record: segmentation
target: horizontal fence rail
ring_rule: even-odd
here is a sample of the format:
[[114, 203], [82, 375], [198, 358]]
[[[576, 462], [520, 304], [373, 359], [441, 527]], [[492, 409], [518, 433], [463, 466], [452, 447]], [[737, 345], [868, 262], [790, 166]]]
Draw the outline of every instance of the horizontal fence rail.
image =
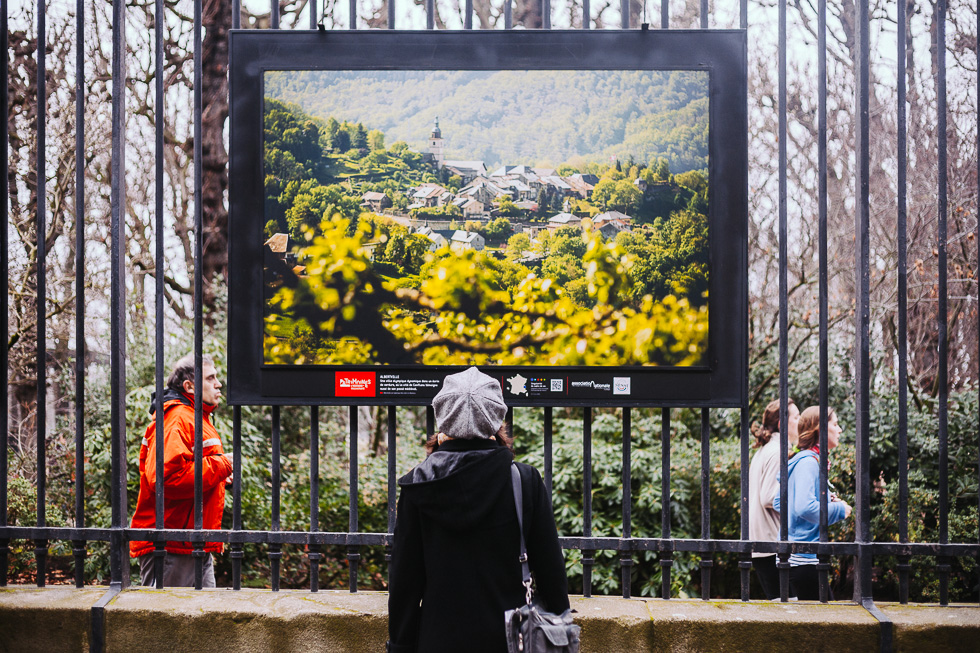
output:
[[[622, 596], [629, 598], [636, 568], [659, 566], [660, 584], [651, 591], [666, 599], [676, 596], [671, 580], [683, 555], [697, 559], [699, 595], [708, 599], [726, 553], [738, 567], [741, 600], [750, 600], [751, 553], [777, 554], [782, 601], [789, 600], [789, 557], [797, 552], [817, 554], [821, 601], [829, 600], [831, 557], [853, 557], [853, 601], [872, 601], [875, 556], [896, 556], [901, 603], [909, 602], [912, 557], [934, 559], [941, 604], [949, 603], [951, 561], [980, 558], [980, 534], [971, 542], [951, 542], [949, 468], [949, 389], [948, 168], [946, 68], [946, 2], [937, 3], [936, 216], [937, 297], [936, 463], [939, 469], [938, 542], [911, 542], [909, 523], [908, 327], [906, 49], [906, 5], [897, 2], [896, 112], [897, 180], [897, 387], [898, 430], [894, 443], [899, 477], [898, 541], [874, 541], [871, 500], [876, 480], [870, 477], [872, 355], [870, 221], [871, 150], [870, 19], [866, 3], [856, 3], [858, 58], [855, 72], [854, 273], [854, 347], [856, 426], [854, 542], [829, 541], [827, 496], [821, 495], [819, 542], [790, 542], [787, 510], [781, 513], [780, 541], [753, 541], [749, 535], [750, 407], [748, 401], [738, 411], [739, 479], [732, 493], [739, 515], [739, 539], [712, 539], [713, 436], [711, 407], [700, 410], [699, 517], [697, 538], [675, 537], [676, 471], [672, 440], [678, 407], [660, 409], [660, 537], [638, 536], [634, 518], [640, 492], [634, 479], [638, 463], [636, 409], [621, 408], [620, 511], [613, 534], [597, 535], [593, 503], [596, 499], [595, 416], [591, 408], [581, 409], [581, 520], [581, 532], [561, 534], [560, 545], [581, 564], [581, 592], [594, 594], [596, 568], [616, 567]], [[127, 291], [133, 284], [126, 262], [126, 85], [114, 89], [111, 106], [110, 295], [111, 520], [99, 527], [85, 511], [85, 384], [86, 302], [92, 300], [84, 279], [87, 260], [85, 174], [85, 5], [79, 0], [76, 13], [75, 130], [75, 344], [75, 494], [73, 527], [51, 526], [47, 518], [48, 425], [45, 419], [49, 388], [46, 246], [48, 232], [46, 155], [36, 156], [35, 242], [36, 248], [36, 498], [34, 526], [8, 524], [11, 474], [7, 445], [0, 452], [0, 585], [9, 582], [11, 543], [33, 541], [37, 587], [45, 587], [51, 543], [71, 542], [76, 587], [85, 585], [84, 564], [94, 543], [108, 543], [110, 554], [109, 581], [118, 588], [130, 584], [129, 541], [154, 542], [157, 587], [161, 589], [166, 540], [192, 541], [195, 549], [195, 584], [201, 589], [205, 543], [228, 544], [234, 589], [241, 589], [246, 546], [265, 545], [271, 590], [280, 589], [285, 546], [302, 550], [309, 565], [309, 590], [320, 590], [322, 569], [332, 555], [348, 567], [348, 590], [356, 592], [365, 548], [379, 547], [389, 560], [396, 518], [398, 441], [419, 436], [399, 427], [396, 407], [386, 407], [386, 531], [362, 533], [358, 407], [350, 406], [347, 422], [347, 532], [324, 532], [320, 490], [322, 406], [309, 406], [308, 423], [309, 530], [283, 530], [282, 408], [267, 407], [271, 451], [268, 528], [243, 528], [243, 468], [243, 406], [232, 408], [233, 483], [230, 487], [231, 530], [203, 530], [202, 431], [203, 409], [199, 393], [195, 401], [194, 530], [164, 529], [164, 475], [156, 476], [156, 528], [130, 529], [126, 481], [135, 464], [126, 441]], [[778, 388], [780, 424], [789, 424], [791, 357], [788, 266], [792, 246], [788, 218], [792, 200], [786, 173], [792, 136], [787, 86], [792, 35], [787, 31], [787, 2], [778, 2], [777, 182], [778, 276]], [[816, 178], [819, 322], [820, 485], [828, 484], [829, 354], [831, 259], [828, 255], [827, 6], [824, 0], [817, 5], [818, 127]], [[165, 361], [166, 257], [164, 248], [167, 138], [165, 132], [164, 29], [154, 30], [155, 117], [154, 146], [155, 312], [154, 347], [157, 433], [162, 430]], [[203, 163], [202, 2], [195, 1], [193, 20], [193, 204], [194, 208], [193, 337], [196, 388], [202, 387], [205, 318], [203, 265], [206, 231], [202, 211]], [[37, 5], [36, 152], [45, 153], [46, 121], [46, 9]], [[550, 493], [556, 480], [555, 407], [540, 410], [542, 474]], [[112, 78], [125, 78], [126, 29], [112, 30]], [[10, 186], [3, 208], [2, 260], [9, 271]], [[550, 0], [542, 0], [534, 27], [548, 29], [553, 18]], [[4, 2], [5, 95], [9, 86], [8, 5]], [[307, 4], [309, 29], [323, 25], [324, 16], [316, 1]], [[788, 462], [781, 458], [780, 503], [788, 504]], [[622, 2], [620, 27], [647, 29], [645, 10], [642, 26], [631, 24], [630, 3]], [[113, 23], [125, 25], [128, 8], [122, 0], [113, 0]], [[425, 2], [425, 28], [436, 29], [436, 4]], [[348, 7], [348, 29], [362, 29], [355, 0]], [[738, 3], [738, 27], [750, 29], [747, 0]], [[502, 6], [502, 27], [513, 28], [513, 7], [509, 0]], [[279, 2], [271, 2], [267, 25], [280, 29]], [[670, 27], [669, 2], [660, 2], [660, 29]], [[580, 29], [592, 29], [589, 0], [584, 1]], [[230, 11], [232, 28], [239, 28], [243, 11], [237, 0]], [[395, 28], [396, 2], [389, 0], [386, 9], [387, 28]], [[464, 28], [473, 29], [473, 2], [465, 2]], [[709, 27], [708, 2], [700, 2], [699, 26]], [[165, 24], [164, 2], [154, 4], [157, 27]], [[9, 401], [0, 418], [0, 428], [10, 433]], [[436, 430], [430, 408], [424, 415], [428, 435]], [[2, 353], [5, 374], [10, 375], [9, 345]], [[5, 155], [10, 149], [7, 121], [3, 125]], [[163, 469], [163, 448], [157, 447], [156, 468]], [[782, 450], [789, 450], [788, 433], [779, 433]], [[9, 313], [9, 289], [2, 306]], [[506, 418], [513, 432], [514, 410]], [[3, 334], [10, 343], [9, 321]], [[832, 264], [847, 265], [840, 256]]]

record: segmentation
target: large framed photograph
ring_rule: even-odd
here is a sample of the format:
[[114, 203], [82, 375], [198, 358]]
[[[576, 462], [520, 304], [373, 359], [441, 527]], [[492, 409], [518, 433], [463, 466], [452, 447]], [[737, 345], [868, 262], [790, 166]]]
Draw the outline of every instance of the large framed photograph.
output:
[[746, 43], [744, 31], [277, 32], [245, 30], [231, 34], [229, 399], [234, 403], [423, 404], [437, 392], [445, 375], [474, 364], [500, 380], [512, 405], [741, 406], [746, 391], [747, 267]]

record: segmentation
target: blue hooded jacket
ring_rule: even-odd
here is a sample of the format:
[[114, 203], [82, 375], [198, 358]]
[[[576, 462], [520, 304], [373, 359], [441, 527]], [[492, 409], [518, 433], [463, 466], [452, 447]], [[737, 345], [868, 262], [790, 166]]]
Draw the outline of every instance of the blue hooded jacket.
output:
[[[788, 523], [789, 531], [789, 541], [808, 542], [819, 542], [820, 496], [819, 458], [813, 450], [804, 450], [793, 456], [788, 462], [788, 498], [790, 510]], [[832, 524], [845, 518], [845, 508], [843, 502], [831, 502], [829, 489], [823, 488], [828, 496], [828, 524]], [[778, 488], [772, 505], [776, 511], [780, 511], [780, 494]], [[792, 557], [816, 559], [816, 555], [799, 553]], [[779, 479], [777, 471], [777, 483]]]

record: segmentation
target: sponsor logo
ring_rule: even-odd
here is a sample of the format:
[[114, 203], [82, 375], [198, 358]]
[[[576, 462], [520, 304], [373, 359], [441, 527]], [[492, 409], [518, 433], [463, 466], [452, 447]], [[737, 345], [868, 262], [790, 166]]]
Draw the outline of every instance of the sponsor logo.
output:
[[563, 379], [551, 379], [550, 384], [550, 390], [553, 392], [561, 392], [564, 390], [563, 383]]
[[603, 391], [608, 391], [612, 389], [612, 384], [593, 381], [572, 381], [570, 384], [572, 388], [585, 388]]
[[375, 380], [376, 376], [374, 372], [337, 372], [335, 375], [335, 395], [339, 397], [371, 397], [375, 396]]
[[542, 377], [531, 377], [527, 385], [529, 395], [547, 392], [549, 388], [549, 379]]
[[613, 382], [613, 395], [631, 395], [631, 377], [614, 377]]
[[505, 380], [509, 385], [509, 390], [511, 394], [518, 395], [528, 395], [527, 384], [528, 379], [520, 374], [517, 374]]

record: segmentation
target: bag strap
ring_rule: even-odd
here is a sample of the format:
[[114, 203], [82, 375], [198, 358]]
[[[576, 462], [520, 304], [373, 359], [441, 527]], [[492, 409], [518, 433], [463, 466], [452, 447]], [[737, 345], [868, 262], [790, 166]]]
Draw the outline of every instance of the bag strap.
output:
[[527, 606], [531, 604], [532, 594], [532, 582], [529, 567], [523, 530], [523, 516], [522, 485], [519, 470], [513, 462], [511, 468], [511, 473], [513, 492], [519, 528], [520, 542], [520, 554], [519, 558], [522, 568], [522, 583], [526, 589], [525, 597]]

